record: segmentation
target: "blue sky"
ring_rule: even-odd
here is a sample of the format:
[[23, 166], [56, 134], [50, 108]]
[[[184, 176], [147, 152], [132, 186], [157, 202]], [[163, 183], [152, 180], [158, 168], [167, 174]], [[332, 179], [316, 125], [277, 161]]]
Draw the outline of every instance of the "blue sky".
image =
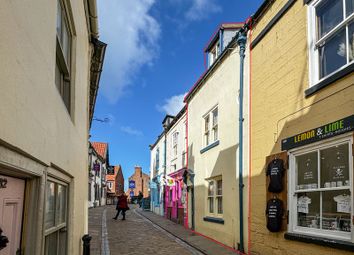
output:
[[190, 89], [205, 69], [203, 50], [211, 36], [219, 24], [225, 22], [242, 22], [255, 12], [263, 0], [113, 0], [102, 0], [98, 2], [100, 39], [108, 44], [103, 71], [101, 79], [94, 117], [101, 119], [110, 118], [108, 123], [93, 121], [91, 131], [91, 141], [109, 142], [110, 164], [122, 166], [125, 180], [133, 173], [135, 164], [142, 166], [144, 172], [149, 173], [150, 151], [148, 145], [153, 144], [162, 130], [162, 121], [166, 113], [175, 114], [182, 106], [183, 95]]

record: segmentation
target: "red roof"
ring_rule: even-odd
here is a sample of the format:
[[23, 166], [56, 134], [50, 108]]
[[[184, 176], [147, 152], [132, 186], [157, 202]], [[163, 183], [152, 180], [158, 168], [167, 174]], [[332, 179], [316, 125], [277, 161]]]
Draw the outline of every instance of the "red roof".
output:
[[108, 143], [100, 142], [91, 142], [91, 144], [95, 151], [104, 159], [106, 159], [107, 152], [108, 148]]

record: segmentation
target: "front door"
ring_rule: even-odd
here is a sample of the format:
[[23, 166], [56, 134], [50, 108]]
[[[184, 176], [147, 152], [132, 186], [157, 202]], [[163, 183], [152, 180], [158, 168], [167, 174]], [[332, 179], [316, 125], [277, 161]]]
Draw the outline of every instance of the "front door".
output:
[[22, 222], [23, 208], [24, 197], [25, 181], [21, 179], [4, 176], [0, 175], [0, 227], [3, 231], [2, 235], [7, 237], [9, 241], [6, 248], [0, 250], [0, 255], [14, 255], [20, 249], [21, 235]]

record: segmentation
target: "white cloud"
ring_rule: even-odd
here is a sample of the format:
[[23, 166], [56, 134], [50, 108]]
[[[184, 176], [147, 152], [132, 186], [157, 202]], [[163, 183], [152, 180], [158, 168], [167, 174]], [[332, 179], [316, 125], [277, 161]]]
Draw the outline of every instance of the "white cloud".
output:
[[149, 13], [156, 0], [105, 0], [103, 1], [98, 1], [99, 5], [99, 22], [100, 39], [108, 44], [106, 54], [104, 68], [104, 76], [108, 77], [105, 82], [101, 82], [100, 86], [103, 94], [111, 103], [115, 103], [125, 92], [144, 65], [151, 65], [158, 54], [159, 49], [158, 42], [160, 35], [160, 25]]
[[182, 109], [184, 105], [183, 100], [186, 94], [182, 94], [180, 95], [176, 95], [164, 100], [165, 102], [162, 106], [158, 105], [157, 104], [157, 108], [160, 112], [164, 112], [167, 114], [171, 115], [175, 115]]
[[138, 136], [142, 136], [143, 135], [142, 131], [138, 130], [128, 126], [122, 126], [120, 129], [121, 131], [130, 135]]
[[192, 0], [192, 5], [187, 11], [185, 14], [186, 19], [190, 21], [199, 21], [207, 18], [210, 14], [217, 13], [222, 11], [222, 8], [218, 5], [216, 4], [214, 0]]

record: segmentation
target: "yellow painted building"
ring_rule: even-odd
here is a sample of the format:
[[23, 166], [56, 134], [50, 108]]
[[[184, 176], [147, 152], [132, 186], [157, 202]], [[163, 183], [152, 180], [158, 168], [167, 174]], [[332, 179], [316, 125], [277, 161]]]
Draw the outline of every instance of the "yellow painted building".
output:
[[[298, 1], [294, 0], [265, 1], [256, 14], [252, 31], [251, 70], [251, 122], [250, 126], [251, 138], [251, 188], [250, 207], [251, 225], [250, 230], [251, 254], [269, 255], [274, 254], [304, 255], [313, 254], [350, 254], [354, 246], [353, 206], [353, 133], [354, 95], [353, 53], [354, 49], [353, 1], [329, 0]], [[284, 210], [282, 231], [270, 232], [267, 228], [266, 206], [267, 199], [283, 199]], [[281, 193], [270, 193], [267, 186], [271, 179], [265, 175], [273, 159], [283, 159], [284, 173], [284, 187]]]

